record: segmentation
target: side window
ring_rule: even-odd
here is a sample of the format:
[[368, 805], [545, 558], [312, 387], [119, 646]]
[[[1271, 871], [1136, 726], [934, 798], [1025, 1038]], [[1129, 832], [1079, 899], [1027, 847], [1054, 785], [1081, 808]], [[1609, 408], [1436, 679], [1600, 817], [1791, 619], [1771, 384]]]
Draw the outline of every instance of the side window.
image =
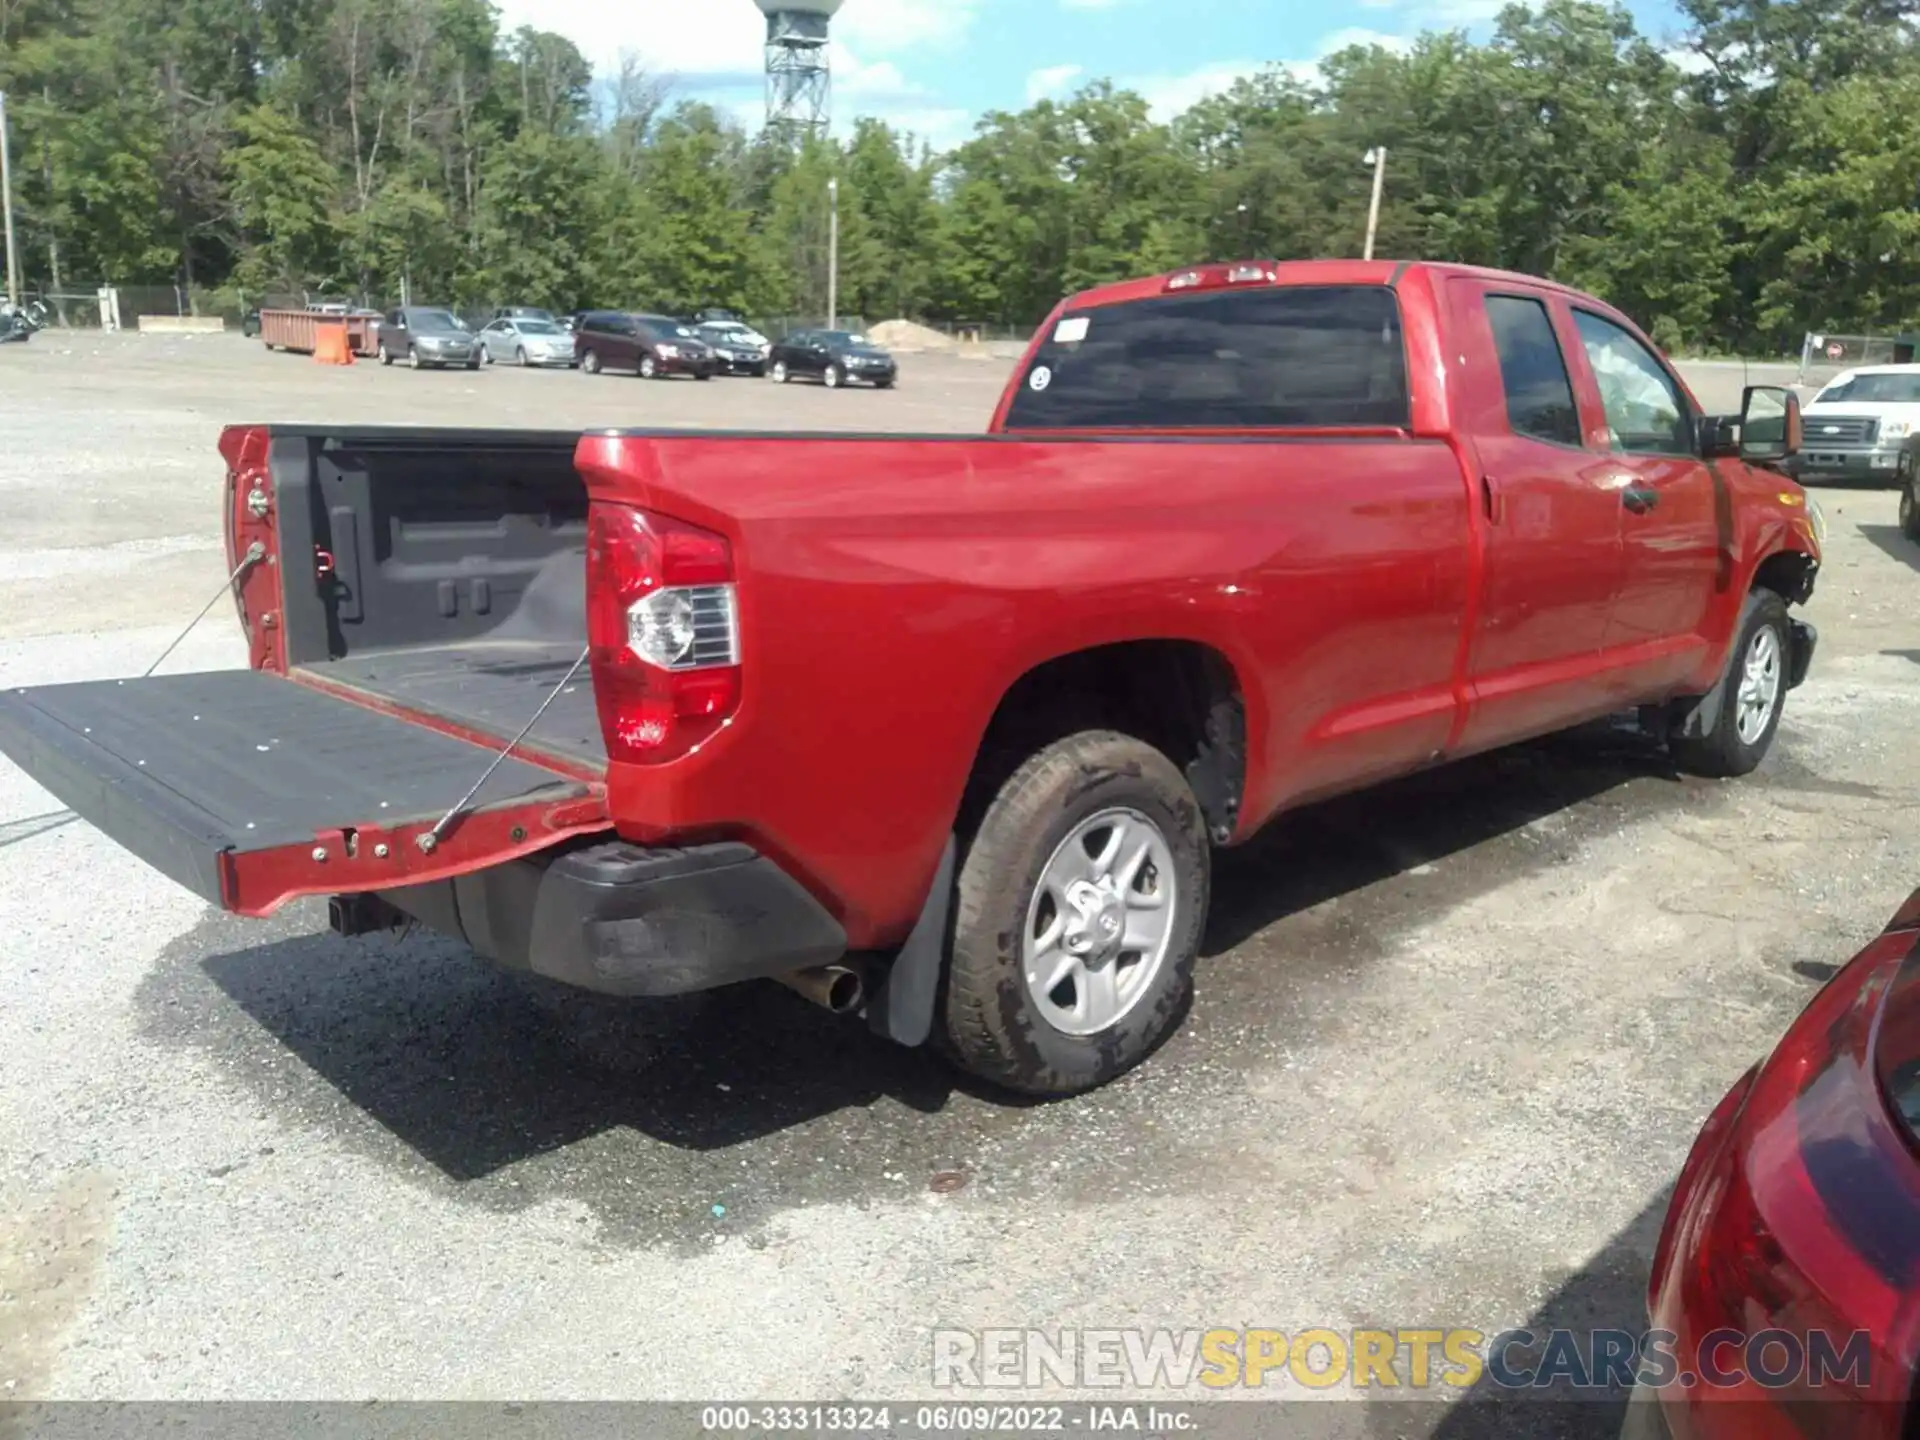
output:
[[1539, 299], [1502, 295], [1487, 295], [1485, 304], [1499, 359], [1509, 419], [1514, 434], [1574, 447], [1582, 444], [1579, 417], [1566, 364], [1545, 305]]
[[1575, 310], [1575, 322], [1596, 380], [1614, 446], [1625, 452], [1677, 455], [1693, 454], [1690, 411], [1664, 368], [1637, 338], [1613, 322], [1585, 311]]

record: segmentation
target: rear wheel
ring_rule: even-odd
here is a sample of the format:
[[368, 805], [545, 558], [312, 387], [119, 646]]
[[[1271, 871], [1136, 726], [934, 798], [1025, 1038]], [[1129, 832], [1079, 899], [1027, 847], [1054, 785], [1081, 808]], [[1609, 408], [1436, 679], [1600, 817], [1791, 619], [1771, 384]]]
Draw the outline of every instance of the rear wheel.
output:
[[1200, 808], [1180, 771], [1160, 751], [1123, 734], [1090, 730], [1048, 746], [1023, 764], [994, 797], [969, 847], [958, 881], [952, 955], [944, 992], [945, 1048], [965, 1070], [1009, 1089], [1037, 1095], [1069, 1095], [1105, 1084], [1146, 1058], [1176, 1026], [1188, 1002], [1208, 900], [1211, 857]]
[[1719, 703], [1711, 725], [1698, 735], [1682, 734], [1688, 710], [1706, 702], [1690, 702], [1674, 720], [1674, 737], [1669, 745], [1677, 765], [1693, 774], [1718, 778], [1743, 776], [1758, 768], [1775, 739], [1784, 705], [1791, 651], [1791, 633], [1786, 602], [1772, 590], [1758, 589], [1750, 594], [1743, 609], [1737, 637], [1717, 692]]
[[384, 366], [391, 366], [394, 362], [394, 358], [383, 340], [378, 344], [377, 351], [379, 362]]
[[601, 370], [601, 362], [596, 352], [589, 349], [584, 352], [581, 359], [580, 365], [583, 372], [589, 375], [598, 375]]

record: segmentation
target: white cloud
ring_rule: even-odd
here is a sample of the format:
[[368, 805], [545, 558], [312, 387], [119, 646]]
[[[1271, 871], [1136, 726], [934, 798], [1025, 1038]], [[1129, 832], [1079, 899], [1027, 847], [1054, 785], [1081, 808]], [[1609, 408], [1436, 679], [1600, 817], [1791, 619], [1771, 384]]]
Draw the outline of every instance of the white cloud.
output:
[[[855, 0], [832, 22], [839, 36], [856, 46], [882, 55], [929, 44], [953, 42], [970, 29], [977, 16], [980, 0]], [[718, 4], [723, 0], [702, 0], [702, 4]]]
[[1061, 0], [1062, 7], [1071, 10], [1100, 10], [1114, 8], [1127, 0]]
[[[1243, 60], [1214, 63], [1183, 74], [1136, 77], [1123, 81], [1123, 88], [1132, 89], [1146, 98], [1156, 119], [1166, 122], [1207, 97], [1228, 91], [1238, 79], [1249, 77], [1266, 68], [1263, 62]], [[1344, 27], [1320, 39], [1312, 58], [1279, 62], [1281, 67], [1308, 84], [1318, 79], [1320, 61], [1328, 56], [1353, 45], [1377, 45], [1396, 52], [1406, 52], [1411, 42], [1404, 36], [1362, 27]]]
[[1083, 66], [1069, 63], [1037, 69], [1028, 76], [1026, 84], [1026, 98], [1029, 104], [1062, 95], [1083, 72]]
[[1135, 91], [1146, 99], [1156, 120], [1166, 121], [1190, 108], [1204, 98], [1229, 90], [1236, 80], [1255, 74], [1263, 67], [1261, 62], [1249, 60], [1217, 63], [1184, 74], [1137, 77], [1121, 82], [1121, 88]]

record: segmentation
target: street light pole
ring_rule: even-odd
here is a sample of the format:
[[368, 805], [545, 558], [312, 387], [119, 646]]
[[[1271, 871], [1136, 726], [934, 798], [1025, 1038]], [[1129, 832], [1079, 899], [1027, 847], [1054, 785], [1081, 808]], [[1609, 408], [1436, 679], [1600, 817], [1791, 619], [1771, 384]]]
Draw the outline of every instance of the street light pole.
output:
[[1383, 192], [1387, 151], [1385, 147], [1374, 147], [1367, 152], [1363, 162], [1373, 165], [1374, 171], [1363, 258], [1370, 261], [1373, 257]]
[[10, 160], [10, 145], [6, 116], [6, 97], [4, 91], [0, 91], [0, 209], [4, 214], [4, 227], [7, 273], [7, 294], [9, 303], [15, 306], [19, 305], [21, 284], [13, 215]]
[[828, 320], [828, 330], [837, 329], [839, 244], [838, 193], [838, 182], [837, 177], [829, 179], [830, 218]]

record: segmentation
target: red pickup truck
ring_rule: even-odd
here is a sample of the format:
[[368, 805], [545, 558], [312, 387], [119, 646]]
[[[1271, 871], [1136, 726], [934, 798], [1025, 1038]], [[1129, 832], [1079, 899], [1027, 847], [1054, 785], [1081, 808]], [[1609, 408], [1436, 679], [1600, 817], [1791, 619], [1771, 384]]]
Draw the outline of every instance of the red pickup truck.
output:
[[484, 956], [607, 993], [654, 996], [774, 977], [908, 1045], [933, 1037], [968, 1070], [1015, 1090], [1058, 1095], [1102, 1084], [1147, 1056], [1183, 1013], [1208, 906], [1210, 855], [1303, 803], [1637, 706], [1688, 770], [1730, 777], [1761, 762], [1816, 638], [1787, 608], [1810, 597], [1821, 555], [1818, 507], [1772, 468], [1797, 448], [1798, 405], [1787, 391], [1749, 389], [1742, 416], [1710, 417], [1631, 323], [1596, 299], [1522, 276], [1432, 264], [1252, 262], [1204, 267], [1079, 294], [1046, 320], [982, 437], [606, 430], [579, 434], [248, 426], [226, 430], [229, 546], [251, 670], [41, 687], [0, 696], [0, 747], [84, 818], [207, 901], [258, 917], [299, 896], [332, 896], [335, 927], [352, 934], [413, 920], [462, 938]]

